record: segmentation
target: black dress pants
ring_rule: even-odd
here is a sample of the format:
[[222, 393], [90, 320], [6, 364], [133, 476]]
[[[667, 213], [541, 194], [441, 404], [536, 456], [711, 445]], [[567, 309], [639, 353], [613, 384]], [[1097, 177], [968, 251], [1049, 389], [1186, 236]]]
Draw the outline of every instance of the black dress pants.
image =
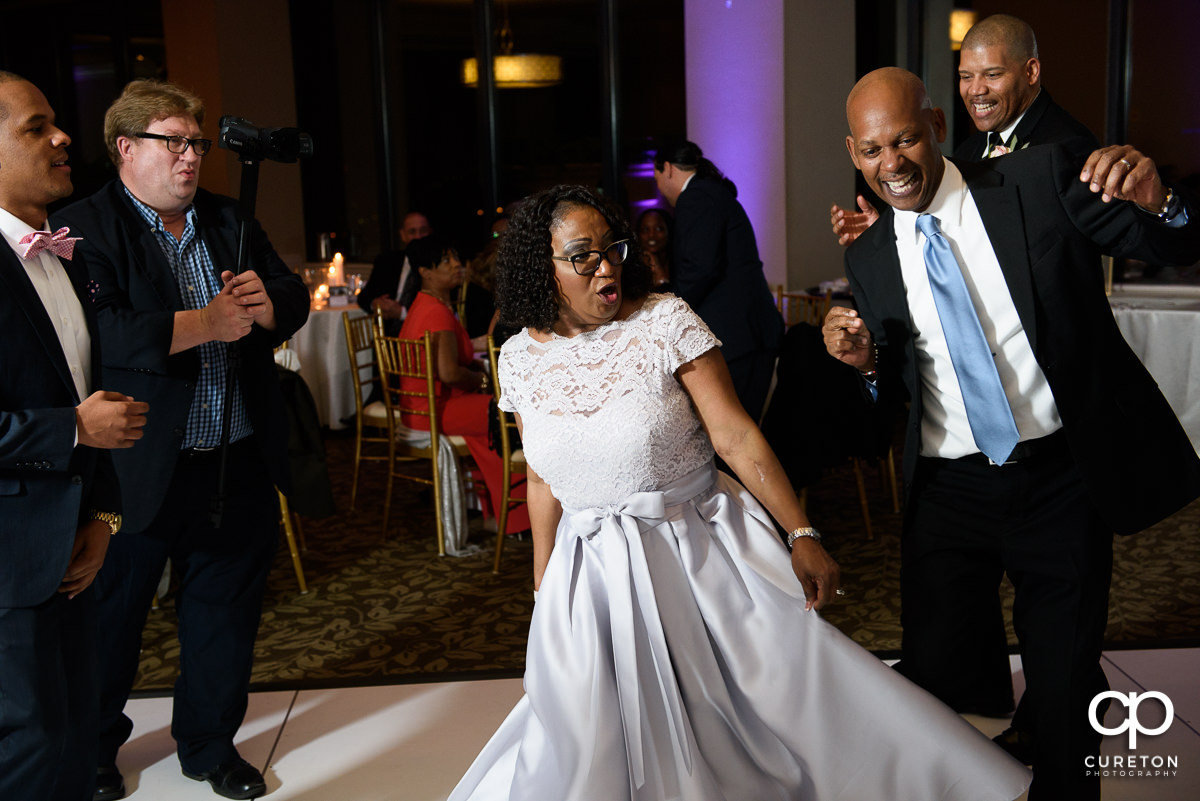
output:
[[275, 489], [251, 437], [229, 446], [223, 522], [219, 529], [212, 526], [209, 506], [217, 485], [218, 452], [182, 452], [158, 517], [144, 532], [120, 533], [114, 538], [97, 580], [101, 642], [101, 672], [99, 765], [114, 764], [118, 750], [132, 732], [132, 721], [122, 713], [137, 674], [142, 630], [167, 558], [180, 581], [175, 596], [180, 646], [180, 674], [175, 684], [172, 729], [181, 765], [186, 771], [199, 774], [237, 756], [232, 741], [245, 715], [255, 639], [259, 623], [265, 585], [277, 545], [279, 512]]
[[97, 719], [95, 590], [90, 587], [72, 599], [58, 593], [36, 607], [0, 608], [0, 799], [19, 801], [90, 801], [93, 793]]
[[902, 548], [903, 673], [953, 707], [962, 708], [976, 686], [994, 686], [995, 677], [980, 673], [995, 665], [994, 654], [981, 653], [970, 644], [995, 640], [974, 636], [995, 626], [996, 596], [1001, 575], [1006, 571], [1015, 588], [1014, 627], [1019, 641], [1026, 684], [1021, 711], [1034, 732], [1034, 779], [1029, 799], [1099, 799], [1099, 780], [1085, 776], [1084, 757], [1098, 753], [1100, 737], [1088, 724], [1087, 709], [1092, 698], [1109, 687], [1100, 664], [1112, 567], [1112, 534], [1089, 497], [1061, 433], [1051, 447], [1026, 460], [1000, 467], [969, 458], [958, 460], [920, 458], [915, 476]]

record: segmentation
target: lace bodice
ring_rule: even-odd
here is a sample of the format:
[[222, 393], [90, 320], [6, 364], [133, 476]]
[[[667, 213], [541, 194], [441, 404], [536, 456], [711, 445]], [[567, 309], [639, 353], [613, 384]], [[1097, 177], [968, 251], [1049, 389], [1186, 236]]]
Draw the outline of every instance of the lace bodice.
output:
[[708, 462], [714, 454], [685, 390], [675, 377], [676, 369], [720, 344], [702, 320], [679, 297], [652, 294], [631, 317], [570, 338], [555, 336], [550, 342], [537, 342], [525, 330], [504, 344], [500, 357], [501, 408], [521, 414], [526, 461], [565, 507], [575, 509], [616, 504], [634, 493], [657, 489]]

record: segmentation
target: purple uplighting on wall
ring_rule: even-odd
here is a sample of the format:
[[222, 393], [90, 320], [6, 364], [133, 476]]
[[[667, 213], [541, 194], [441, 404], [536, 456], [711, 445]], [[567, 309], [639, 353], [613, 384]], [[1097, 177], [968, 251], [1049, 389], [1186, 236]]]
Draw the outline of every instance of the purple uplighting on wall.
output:
[[786, 283], [786, 198], [784, 134], [783, 0], [756, 0], [742, 3], [731, 0], [685, 0], [685, 37], [687, 82], [688, 136], [738, 186], [738, 197], [753, 223], [768, 282]]

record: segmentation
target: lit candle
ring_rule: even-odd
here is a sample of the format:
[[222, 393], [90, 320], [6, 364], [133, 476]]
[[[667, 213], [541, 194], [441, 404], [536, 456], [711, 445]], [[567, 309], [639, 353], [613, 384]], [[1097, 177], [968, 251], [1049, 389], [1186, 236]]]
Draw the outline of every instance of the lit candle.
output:
[[344, 259], [342, 254], [339, 252], [334, 254], [333, 260], [329, 269], [329, 284], [332, 286], [345, 286], [344, 273]]

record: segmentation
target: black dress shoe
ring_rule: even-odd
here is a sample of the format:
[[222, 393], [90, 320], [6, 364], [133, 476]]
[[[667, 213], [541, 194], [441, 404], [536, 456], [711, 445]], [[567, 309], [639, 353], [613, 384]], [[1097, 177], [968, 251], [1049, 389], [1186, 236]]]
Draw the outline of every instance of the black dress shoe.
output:
[[97, 768], [96, 784], [92, 801], [114, 801], [125, 797], [126, 791], [122, 775], [114, 764]]
[[239, 757], [220, 764], [209, 770], [199, 774], [191, 773], [185, 769], [182, 771], [184, 776], [197, 781], [208, 781], [217, 795], [232, 799], [252, 799], [266, 794], [266, 786], [262, 774], [254, 767]]
[[1032, 766], [1034, 750], [1032, 733], [1010, 727], [995, 737], [993, 741], [1012, 756], [1027, 766]]

